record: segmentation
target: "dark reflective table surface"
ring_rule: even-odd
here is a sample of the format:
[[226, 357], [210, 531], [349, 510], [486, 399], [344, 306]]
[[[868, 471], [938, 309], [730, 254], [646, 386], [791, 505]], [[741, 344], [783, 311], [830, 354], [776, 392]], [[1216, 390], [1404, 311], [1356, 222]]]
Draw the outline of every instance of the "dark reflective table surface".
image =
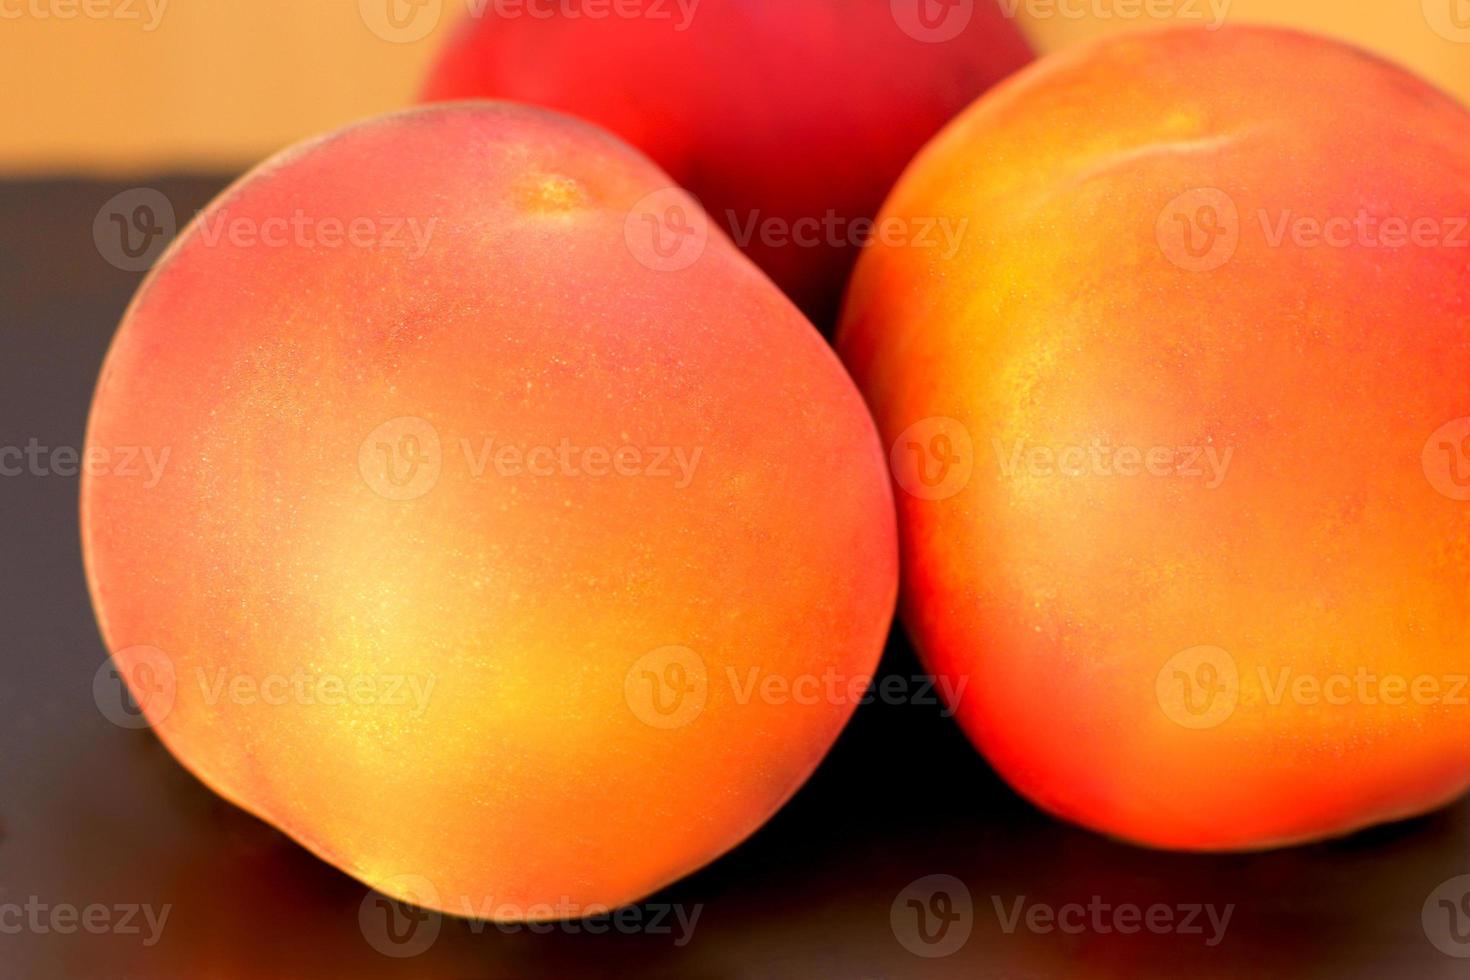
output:
[[[861, 708], [825, 764], [797, 797], [749, 842], [618, 921], [530, 929], [406, 915], [261, 822], [218, 799], [175, 763], [150, 732], [117, 727], [98, 709], [92, 682], [105, 657], [84, 586], [76, 519], [78, 480], [64, 471], [0, 477], [0, 658], [0, 976], [7, 978], [465, 978], [603, 976], [696, 977], [1105, 977], [1172, 976], [1445, 977], [1470, 975], [1470, 936], [1470, 902], [1456, 876], [1470, 874], [1470, 805], [1327, 844], [1266, 854], [1206, 857], [1144, 851], [1057, 823], [1009, 792], [935, 705], [874, 703]], [[161, 179], [117, 184], [62, 182], [0, 184], [0, 446], [81, 447], [88, 402], [107, 343], [140, 275], [116, 267], [94, 240], [94, 219], [115, 194], [140, 186], [159, 190], [184, 220], [224, 185], [220, 179]], [[907, 677], [920, 671], [905, 640], [894, 635], [882, 671]]]

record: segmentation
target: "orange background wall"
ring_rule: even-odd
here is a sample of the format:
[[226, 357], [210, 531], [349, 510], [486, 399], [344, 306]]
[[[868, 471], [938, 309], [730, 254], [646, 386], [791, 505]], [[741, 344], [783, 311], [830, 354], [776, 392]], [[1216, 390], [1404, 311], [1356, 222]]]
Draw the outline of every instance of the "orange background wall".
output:
[[[373, 16], [381, 17], [389, 0], [0, 0], [0, 172], [134, 173], [161, 170], [237, 170], [292, 142], [363, 116], [399, 108], [412, 101], [424, 69], [443, 33], [465, 11], [463, 0], [449, 0], [425, 6], [415, 31], [435, 28], [420, 41], [387, 41], [368, 25]], [[88, 17], [80, 13], [87, 3], [112, 15]], [[78, 13], [71, 20], [59, 16], [69, 9]], [[50, 17], [30, 12], [36, 5]], [[149, 4], [162, 15], [151, 18]]]
[[[123, 174], [164, 170], [238, 170], [303, 137], [409, 103], [442, 36], [478, 0], [0, 0], [0, 174], [63, 172]], [[1045, 51], [1101, 34], [1161, 27], [1171, 20], [1202, 25], [1223, 10], [1225, 23], [1264, 22], [1307, 28], [1358, 43], [1404, 63], [1470, 101], [1470, 19], [1466, 0], [996, 0]], [[387, 17], [391, 5], [407, 26], [395, 29]], [[1173, 11], [1170, 16], [1138, 16], [1139, 9]], [[791, 0], [740, 0], [781, 5]]]

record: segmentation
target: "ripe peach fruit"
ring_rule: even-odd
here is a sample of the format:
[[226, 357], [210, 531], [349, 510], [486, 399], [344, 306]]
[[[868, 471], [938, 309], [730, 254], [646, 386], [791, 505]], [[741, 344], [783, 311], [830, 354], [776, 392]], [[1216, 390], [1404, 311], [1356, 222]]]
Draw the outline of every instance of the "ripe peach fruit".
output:
[[1458, 104], [1396, 68], [1331, 41], [1267, 29], [1134, 35], [1050, 57], [979, 100], [920, 155], [884, 207], [885, 218], [969, 224], [956, 257], [877, 242], [855, 275], [838, 345], [877, 414], [899, 481], [905, 623], [925, 659], [939, 675], [974, 675], [957, 715], [970, 737], [1019, 790], [1053, 813], [1137, 842], [1182, 849], [1250, 849], [1313, 839], [1424, 811], [1463, 793], [1470, 781], [1470, 604], [1470, 278], [1470, 118]]
[[1262, 24], [1313, 32], [1365, 48], [1407, 66], [1463, 101], [1470, 97], [1470, 19], [1458, 0], [1421, 0], [1417, 3], [1345, 3], [1335, 0], [1148, 0], [997, 0], [1039, 52], [1050, 53], [1078, 43], [1118, 33], [1157, 29], [1169, 24], [1217, 29], [1228, 24]]
[[870, 220], [906, 163], [944, 124], [984, 90], [1030, 60], [1031, 54], [1013, 23], [1002, 16], [994, 0], [955, 3], [930, 0], [785, 0], [776, 4], [732, 0], [627, 0], [584, 7], [575, 0], [535, 16], [515, 5], [466, 19], [431, 70], [424, 99], [509, 98], [561, 109], [606, 127], [643, 150], [703, 202], [713, 218], [825, 330], [835, 323], [838, 302]]
[[719, 235], [661, 252], [645, 241], [651, 222], [695, 207], [643, 156], [601, 130], [538, 109], [482, 104], [424, 109], [370, 121], [284, 153], [224, 193], [164, 256], [127, 313], [98, 384], [88, 444], [169, 450], [161, 480], [95, 475], [83, 483], [82, 528], [90, 585], [104, 636], [155, 730], [181, 761], [222, 795], [275, 824], [329, 862], [395, 896], [458, 914], [497, 919], [560, 919], [630, 902], [710, 861], [759, 827], [803, 782], [835, 739], [856, 699], [792, 696], [807, 675], [863, 678], [875, 667], [896, 595], [897, 537], [882, 455], [862, 399], [821, 337], [751, 263]]

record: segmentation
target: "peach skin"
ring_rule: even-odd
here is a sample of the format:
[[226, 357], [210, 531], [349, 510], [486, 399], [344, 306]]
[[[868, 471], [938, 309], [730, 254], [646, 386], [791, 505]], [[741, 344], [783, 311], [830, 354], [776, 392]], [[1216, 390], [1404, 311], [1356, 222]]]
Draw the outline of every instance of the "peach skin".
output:
[[601, 130], [539, 109], [487, 103], [423, 109], [369, 121], [284, 153], [228, 189], [170, 248], [134, 298], [107, 358], [91, 412], [89, 444], [168, 450], [160, 480], [89, 475], [82, 488], [82, 537], [93, 600], [108, 648], [160, 738], [209, 787], [280, 828], [329, 862], [391, 896], [458, 915], [499, 920], [575, 919], [634, 901], [713, 860], [758, 828], [808, 777], [851, 714], [852, 700], [779, 697], [781, 684], [828, 672], [859, 678], [874, 671], [897, 595], [897, 540], [885, 464], [869, 414], [834, 353], [784, 296], [645, 157]]
[[779, 0], [627, 0], [597, 17], [579, 0], [568, 0], [539, 16], [497, 16], [495, 8], [465, 20], [430, 70], [424, 99], [507, 98], [548, 106], [604, 126], [647, 153], [705, 205], [713, 219], [829, 334], [848, 277], [876, 210], [912, 155], [970, 101], [1033, 57], [1013, 21], [1004, 18], [995, 0]]
[[1003, 777], [1046, 810], [1106, 833], [1161, 848], [1249, 850], [1320, 838], [1434, 809], [1464, 792], [1470, 779], [1470, 386], [1470, 118], [1458, 104], [1398, 68], [1332, 41], [1272, 29], [1178, 30], [1115, 39], [1052, 56], [1003, 84], [957, 119], [913, 163], [882, 211], [900, 222], [947, 220], [968, 230], [954, 256], [878, 242], [862, 256], [837, 342], [879, 420], [899, 488], [904, 622], [933, 672], [972, 680], [956, 717]]

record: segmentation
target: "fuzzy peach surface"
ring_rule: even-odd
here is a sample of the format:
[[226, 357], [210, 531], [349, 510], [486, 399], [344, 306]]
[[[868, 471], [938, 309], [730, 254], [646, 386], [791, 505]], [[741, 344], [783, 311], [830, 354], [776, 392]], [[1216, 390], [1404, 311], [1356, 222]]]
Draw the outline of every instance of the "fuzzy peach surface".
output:
[[1006, 779], [1049, 811], [1113, 835], [1173, 849], [1251, 849], [1328, 836], [1437, 807], [1470, 783], [1470, 456], [1470, 277], [1470, 119], [1459, 105], [1399, 69], [1336, 43], [1281, 31], [1171, 31], [1117, 39], [1052, 56], [980, 99], [921, 154], [886, 203], [884, 217], [967, 223], [958, 254], [879, 244], [864, 254], [849, 295], [838, 346], [873, 407], [898, 472], [905, 622], [928, 664], [941, 675], [972, 679], [957, 718]]
[[717, 233], [673, 266], [636, 236], [688, 201], [640, 154], [595, 128], [540, 110], [486, 103], [424, 109], [366, 122], [280, 156], [229, 189], [172, 247], [138, 293], [110, 350], [93, 407], [87, 445], [166, 447], [169, 463], [156, 485], [120, 474], [91, 474], [82, 485], [82, 529], [89, 579], [104, 637], [162, 740], [203, 781], [371, 886], [453, 914], [512, 919], [572, 918], [633, 901], [712, 860], [758, 828], [803, 782], [835, 739], [855, 704], [752, 693], [751, 682], [873, 672], [896, 598], [897, 543], [884, 462], [866, 408], [831, 350], [773, 285]]

